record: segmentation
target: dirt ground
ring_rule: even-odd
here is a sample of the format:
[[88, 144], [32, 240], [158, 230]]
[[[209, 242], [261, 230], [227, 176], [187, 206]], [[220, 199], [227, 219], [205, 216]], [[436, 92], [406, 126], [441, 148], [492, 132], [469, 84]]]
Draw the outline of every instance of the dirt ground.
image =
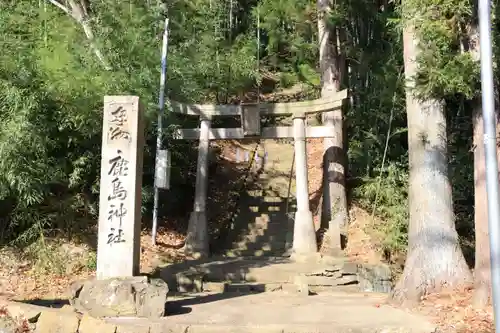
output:
[[[35, 261], [28, 259], [23, 255], [9, 249], [0, 249], [0, 299], [63, 299], [71, 281], [92, 277], [95, 269], [95, 256], [87, 245], [77, 244], [69, 242], [52, 242], [46, 239], [43, 248], [48, 253]], [[438, 325], [443, 333], [454, 332], [466, 333], [481, 332], [485, 333], [494, 332], [491, 307], [484, 309], [474, 309], [471, 305], [472, 289], [460, 292], [428, 295], [422, 301], [419, 307], [413, 310], [425, 315]], [[377, 237], [370, 214], [355, 206], [350, 211], [351, 218], [346, 253], [350, 257], [363, 262], [378, 262], [383, 259], [377, 248]], [[141, 258], [141, 271], [150, 272], [161, 262], [176, 262], [184, 259], [178, 250], [183, 242], [183, 235], [161, 227], [158, 232], [158, 244], [155, 248], [151, 244], [151, 236], [144, 232], [141, 238], [142, 249]], [[311, 208], [316, 215], [315, 222], [319, 224], [318, 213], [319, 200], [317, 200], [321, 184], [322, 140], [310, 140], [308, 147], [309, 173]]]

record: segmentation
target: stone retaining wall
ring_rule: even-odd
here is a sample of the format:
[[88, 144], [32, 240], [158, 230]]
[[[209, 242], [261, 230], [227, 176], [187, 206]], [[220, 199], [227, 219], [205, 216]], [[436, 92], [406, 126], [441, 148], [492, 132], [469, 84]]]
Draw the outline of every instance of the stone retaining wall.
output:
[[176, 282], [172, 289], [173, 291], [198, 293], [205, 292], [257, 292], [280, 291], [305, 293], [306, 289], [308, 294], [314, 294], [323, 291], [334, 289], [345, 289], [349, 291], [374, 292], [381, 293], [390, 293], [392, 289], [392, 273], [389, 266], [381, 264], [377, 265], [362, 264], [346, 262], [334, 265], [316, 272], [313, 272], [291, 276], [288, 282], [259, 283], [259, 281], [244, 281], [244, 278], [239, 281], [221, 281], [221, 278], [213, 280], [213, 272], [211, 275], [204, 270], [199, 268], [191, 268], [187, 270], [179, 272], [175, 275]]
[[[25, 319], [28, 324], [30, 332], [39, 333], [149, 333], [150, 329], [149, 325], [145, 326], [118, 324], [108, 322], [103, 319], [91, 317], [87, 314], [77, 313], [71, 305], [65, 305], [61, 308], [51, 308], [16, 302], [10, 302], [4, 305], [0, 304], [0, 308], [4, 306], [9, 315], [17, 323], [21, 318]], [[17, 333], [16, 328], [9, 325], [3, 325], [0, 319], [0, 333]]]

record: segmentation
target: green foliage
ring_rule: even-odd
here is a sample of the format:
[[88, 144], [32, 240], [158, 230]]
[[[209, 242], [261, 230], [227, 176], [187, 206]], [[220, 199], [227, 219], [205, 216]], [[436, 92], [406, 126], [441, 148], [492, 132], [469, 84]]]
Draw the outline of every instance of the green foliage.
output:
[[406, 252], [408, 223], [408, 198], [407, 200], [408, 175], [405, 165], [394, 162], [385, 167], [383, 170], [378, 170], [380, 177], [364, 177], [362, 185], [354, 188], [354, 195], [359, 198], [358, 203], [364, 208], [378, 216], [384, 222], [377, 226], [383, 235], [382, 244], [382, 249], [385, 253], [398, 254], [403, 254]]
[[467, 0], [428, 0], [422, 1], [411, 0], [402, 2], [400, 9], [403, 19], [400, 24], [407, 25], [412, 25], [417, 33], [419, 46], [422, 51], [418, 59], [419, 67], [417, 78], [417, 88], [419, 95], [423, 98], [431, 96], [439, 98], [461, 94], [470, 99], [476, 96], [478, 92], [479, 74], [478, 62], [471, 58], [471, 54], [463, 51], [468, 49], [468, 45], [464, 45], [471, 24], [476, 24], [473, 20], [474, 4]]
[[[42, 229], [77, 229], [96, 219], [99, 176], [102, 111], [102, 99], [105, 94], [134, 94], [140, 96], [148, 116], [147, 140], [150, 144], [145, 151], [145, 183], [143, 197], [147, 208], [150, 204], [153, 155], [153, 134], [159, 75], [160, 37], [162, 32], [160, 12], [142, 1], [122, 2], [98, 0], [91, 1], [90, 22], [95, 38], [95, 43], [111, 66], [111, 70], [106, 70], [94, 53], [89, 40], [78, 22], [48, 1], [37, 2], [29, 1], [0, 3], [0, 33], [5, 37], [0, 42], [2, 48], [0, 74], [0, 173], [1, 233], [4, 241], [16, 239], [22, 243], [38, 238]], [[199, 6], [190, 7], [190, 13], [175, 11], [171, 18], [171, 40], [169, 49], [168, 94], [178, 100], [199, 101], [213, 101], [215, 90], [224, 90], [227, 95], [232, 95], [254, 84], [257, 70], [255, 43], [248, 32], [234, 33], [230, 42], [221, 37], [221, 31], [213, 31], [225, 14], [211, 15], [220, 9], [209, 7], [210, 1], [200, 1]], [[174, 180], [184, 184], [192, 176], [193, 160], [187, 152], [192, 145], [170, 142], [175, 156], [181, 156]], [[172, 6], [188, 6], [185, 1]], [[193, 30], [187, 29], [187, 21]]]
[[87, 270], [92, 271], [96, 271], [97, 267], [97, 256], [96, 252], [91, 252], [89, 255], [85, 264]]
[[260, 27], [264, 33], [262, 40], [265, 44], [262, 56], [262, 65], [273, 71], [278, 70], [282, 72], [290, 72], [298, 74], [302, 74], [299, 68], [307, 64], [314, 64], [317, 60], [317, 50], [316, 29], [313, 18], [315, 14], [315, 2], [310, 0], [263, 0], [255, 10], [254, 15], [259, 15], [260, 19]]

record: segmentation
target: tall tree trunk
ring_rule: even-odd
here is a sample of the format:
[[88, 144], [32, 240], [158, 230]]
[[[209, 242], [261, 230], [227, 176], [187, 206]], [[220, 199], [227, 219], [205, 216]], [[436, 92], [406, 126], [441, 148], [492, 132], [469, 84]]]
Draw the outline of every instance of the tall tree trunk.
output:
[[406, 26], [403, 33], [405, 75], [408, 81], [406, 92], [409, 150], [409, 208], [410, 212], [408, 253], [403, 274], [397, 284], [392, 296], [398, 302], [417, 302], [423, 294], [443, 289], [457, 287], [473, 280], [461, 250], [455, 226], [450, 182], [448, 177], [447, 160], [446, 122], [443, 102], [435, 99], [418, 100], [414, 95], [415, 84], [412, 79], [417, 72], [416, 59], [419, 51], [417, 37], [412, 26]]
[[491, 296], [491, 275], [489, 237], [488, 232], [488, 219], [485, 165], [485, 149], [483, 139], [484, 123], [482, 115], [482, 109], [480, 101], [478, 99], [474, 108], [473, 117], [473, 133], [474, 155], [474, 211], [475, 233], [475, 256], [474, 285], [475, 287], [473, 300], [474, 306], [481, 307], [488, 304]]
[[[325, 249], [337, 252], [341, 247], [339, 232], [344, 233], [347, 222], [347, 203], [345, 185], [345, 156], [343, 138], [343, 113], [341, 108], [323, 113], [323, 125], [333, 127], [334, 138], [324, 138], [323, 173], [323, 194], [321, 218], [322, 226], [328, 226], [328, 231], [323, 243]], [[337, 27], [328, 26], [328, 15], [331, 9], [329, 0], [317, 0], [319, 48], [319, 60], [322, 88], [321, 95], [324, 99], [339, 91], [345, 62], [339, 51]]]
[[[475, 307], [481, 307], [485, 306], [489, 303], [491, 295], [491, 277], [490, 254], [488, 227], [488, 214], [486, 184], [485, 149], [483, 140], [484, 126], [484, 122], [482, 114], [482, 106], [480, 97], [473, 100], [473, 112], [472, 119], [473, 129], [474, 163], [474, 212], [475, 234], [475, 246], [474, 293], [473, 302]], [[469, 52], [471, 56], [475, 61], [479, 62], [480, 58], [479, 49], [479, 36], [477, 22], [477, 15], [475, 15], [474, 22], [467, 27], [463, 27], [465, 39], [462, 43], [465, 52]]]

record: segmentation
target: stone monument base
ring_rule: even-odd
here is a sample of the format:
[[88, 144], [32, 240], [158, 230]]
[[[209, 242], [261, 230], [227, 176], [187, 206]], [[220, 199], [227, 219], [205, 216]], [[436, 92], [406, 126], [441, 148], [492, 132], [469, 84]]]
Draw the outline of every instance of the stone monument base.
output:
[[71, 285], [70, 303], [77, 311], [89, 314], [94, 317], [137, 317], [157, 318], [165, 316], [165, 305], [168, 291], [168, 287], [166, 283], [159, 279], [153, 279], [149, 281], [146, 276], [138, 276], [136, 277], [114, 278], [99, 280], [96, 279], [76, 282]]
[[313, 221], [313, 216], [311, 211], [296, 211], [295, 216], [294, 230], [293, 239], [293, 253], [302, 255], [305, 254], [313, 254], [318, 251], [316, 237], [316, 233]]
[[207, 225], [207, 219], [206, 212], [202, 211], [193, 211], [190, 215], [189, 221], [189, 225], [192, 229], [188, 229], [186, 241], [183, 250], [185, 254], [192, 256], [196, 258], [205, 258], [209, 256], [209, 243]]

